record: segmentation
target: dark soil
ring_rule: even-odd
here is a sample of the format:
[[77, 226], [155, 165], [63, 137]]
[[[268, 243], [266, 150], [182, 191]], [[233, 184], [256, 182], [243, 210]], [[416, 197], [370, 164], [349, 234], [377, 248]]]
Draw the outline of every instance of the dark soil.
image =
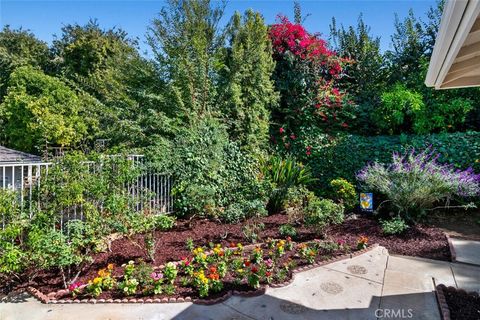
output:
[[377, 243], [388, 249], [389, 253], [410, 256], [449, 261], [451, 260], [451, 255], [447, 239], [443, 231], [435, 227], [423, 225], [417, 225], [411, 227], [401, 235], [384, 235], [380, 226], [376, 220], [363, 217], [364, 218], [346, 220], [343, 224], [336, 226], [330, 227], [327, 234], [334, 238], [343, 238], [348, 241], [352, 241], [362, 235], [369, 237], [369, 243]]
[[[124, 237], [111, 242], [110, 250], [93, 255], [93, 263], [84, 266], [78, 280], [83, 283], [95, 277], [100, 269], [105, 268], [108, 263], [112, 263], [117, 267], [131, 260], [138, 261], [143, 260], [154, 266], [159, 266], [169, 261], [177, 261], [191, 254], [186, 247], [186, 239], [191, 239], [196, 246], [207, 246], [209, 242], [220, 243], [227, 247], [231, 242], [249, 244], [242, 231], [242, 227], [248, 222], [241, 224], [223, 224], [219, 222], [205, 219], [179, 220], [174, 228], [168, 231], [156, 231], [157, 246], [155, 254], [155, 261], [151, 261], [145, 250], [143, 235], [136, 235], [130, 238]], [[441, 230], [435, 227], [419, 226], [411, 227], [403, 235], [395, 236], [384, 236], [376, 220], [363, 216], [354, 219], [347, 219], [343, 224], [331, 227], [327, 230], [325, 235], [328, 240], [335, 242], [343, 240], [354, 249], [359, 236], [367, 236], [370, 244], [378, 243], [388, 249], [390, 253], [444, 260], [450, 260], [450, 253], [447, 239]], [[63, 289], [63, 281], [57, 269], [40, 273], [35, 279], [33, 285], [44, 293], [52, 292]], [[282, 214], [276, 214], [259, 219], [264, 225], [264, 229], [259, 232], [260, 241], [270, 238], [285, 238], [279, 234], [278, 229], [281, 225], [287, 223], [287, 216]], [[297, 226], [297, 237], [293, 240], [300, 242], [312, 240], [319, 237], [312, 230], [302, 226]], [[191, 289], [181, 287], [175, 296], [192, 296]], [[100, 298], [117, 298], [114, 293], [104, 293]], [[121, 276], [121, 268], [116, 268], [112, 276]], [[325, 254], [318, 257], [319, 260], [324, 260], [330, 257]], [[329, 256], [336, 256], [345, 252], [333, 252]], [[301, 261], [295, 261], [299, 266], [306, 263]], [[285, 259], [294, 258], [286, 254]], [[228, 282], [225, 289], [229, 288]], [[13, 290], [12, 286], [7, 291]]]
[[480, 209], [472, 209], [467, 211], [463, 209], [457, 209], [455, 210], [451, 209], [438, 212], [431, 216], [430, 220], [431, 224], [441, 229], [450, 236], [453, 237], [480, 241]]
[[444, 293], [450, 312], [450, 316], [452, 320], [480, 320], [480, 298], [478, 294], [472, 293], [467, 293], [463, 291], [444, 289]]

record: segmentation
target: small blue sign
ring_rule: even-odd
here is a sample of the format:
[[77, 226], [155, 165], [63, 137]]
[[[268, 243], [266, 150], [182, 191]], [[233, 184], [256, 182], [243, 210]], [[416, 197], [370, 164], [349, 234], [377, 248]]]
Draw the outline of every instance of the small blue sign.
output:
[[360, 207], [362, 210], [372, 212], [373, 210], [373, 193], [360, 193]]

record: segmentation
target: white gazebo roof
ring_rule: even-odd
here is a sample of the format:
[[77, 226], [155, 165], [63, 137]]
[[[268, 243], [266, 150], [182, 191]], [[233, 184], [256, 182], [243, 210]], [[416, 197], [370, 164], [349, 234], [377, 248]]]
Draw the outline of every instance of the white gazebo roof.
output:
[[480, 0], [447, 0], [445, 4], [440, 26], [430, 62], [425, 84], [430, 87], [434, 87], [437, 89], [443, 89], [480, 86]]
[[19, 151], [0, 146], [0, 163], [13, 163], [36, 162], [40, 162], [41, 158], [38, 156]]

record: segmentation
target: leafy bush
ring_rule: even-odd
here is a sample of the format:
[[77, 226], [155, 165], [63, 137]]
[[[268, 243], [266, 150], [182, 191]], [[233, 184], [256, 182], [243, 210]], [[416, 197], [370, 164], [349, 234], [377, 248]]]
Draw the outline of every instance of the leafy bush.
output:
[[296, 229], [293, 225], [289, 224], [284, 224], [279, 227], [279, 232], [282, 237], [286, 237], [289, 236], [293, 238], [297, 235], [297, 233]]
[[268, 213], [265, 207], [265, 202], [258, 199], [255, 200], [236, 202], [226, 208], [224, 212], [220, 216], [222, 220], [228, 223], [232, 223], [239, 222], [242, 220], [247, 219], [251, 217], [255, 217], [266, 216]]
[[330, 185], [333, 191], [333, 196], [335, 200], [343, 204], [346, 210], [351, 210], [356, 206], [358, 199], [357, 194], [353, 185], [349, 182], [342, 178], [338, 178], [340, 179], [335, 179], [330, 182]]
[[155, 227], [160, 230], [168, 230], [174, 227], [175, 223], [176, 223], [176, 219], [174, 216], [162, 214], [162, 215], [155, 216]]
[[305, 224], [314, 228], [320, 233], [328, 226], [332, 224], [338, 224], [343, 222], [344, 216], [344, 206], [341, 204], [337, 204], [329, 199], [320, 199], [316, 198], [309, 201], [307, 205], [304, 209], [305, 220]]
[[391, 235], [400, 234], [407, 230], [409, 227], [405, 221], [405, 220], [400, 217], [396, 217], [390, 220], [382, 220], [381, 223], [383, 233], [387, 235]]
[[408, 130], [416, 114], [424, 109], [424, 105], [421, 94], [407, 89], [404, 85], [398, 84], [393, 87], [391, 91], [384, 92], [381, 97], [382, 103], [380, 107], [376, 109], [372, 115], [378, 126], [385, 132], [392, 134]]
[[273, 190], [270, 196], [268, 207], [269, 211], [274, 213], [282, 210], [285, 206], [284, 202], [287, 200], [287, 194], [292, 187], [299, 187], [308, 185], [315, 181], [309, 167], [297, 162], [292, 158], [283, 159], [276, 156], [270, 158], [263, 163], [261, 170], [265, 179], [271, 183]]
[[417, 150], [423, 150], [429, 147], [442, 155], [437, 159], [439, 163], [450, 164], [459, 169], [473, 168], [475, 172], [480, 173], [480, 132], [465, 132], [419, 135], [379, 136], [370, 137], [355, 135], [327, 135], [317, 132], [312, 132], [305, 141], [305, 145], [301, 145], [296, 148], [302, 150], [308, 145], [312, 145], [311, 156], [302, 156], [302, 152], [298, 152], [299, 159], [309, 166], [312, 170], [314, 177], [318, 179], [314, 186], [318, 193], [325, 194], [329, 187], [331, 180], [341, 177], [349, 181], [356, 181], [355, 174], [370, 162], [389, 163], [393, 152], [403, 153], [413, 147]]
[[[247, 202], [265, 198], [267, 193], [259, 177], [259, 165], [257, 160], [251, 156], [241, 151], [237, 144], [229, 141], [225, 126], [212, 117], [206, 117], [188, 127], [181, 128], [174, 132], [175, 139], [159, 141], [157, 146], [150, 151], [148, 157], [153, 161], [156, 170], [171, 173], [174, 178], [175, 184], [172, 192], [175, 197], [175, 215], [180, 216], [190, 214], [195, 214], [222, 218], [223, 213], [234, 203]], [[238, 218], [243, 215], [235, 214]]]
[[397, 210], [400, 215], [408, 220], [416, 220], [425, 215], [426, 210], [430, 209], [436, 204], [440, 202], [447, 204], [454, 199], [467, 199], [480, 195], [480, 175], [475, 175], [471, 168], [464, 171], [456, 170], [451, 166], [437, 163], [438, 155], [427, 150], [417, 154], [413, 150], [403, 155], [394, 152], [391, 165], [384, 165], [377, 162], [368, 165], [358, 173], [357, 178], [367, 189], [376, 191], [386, 196], [388, 200]]

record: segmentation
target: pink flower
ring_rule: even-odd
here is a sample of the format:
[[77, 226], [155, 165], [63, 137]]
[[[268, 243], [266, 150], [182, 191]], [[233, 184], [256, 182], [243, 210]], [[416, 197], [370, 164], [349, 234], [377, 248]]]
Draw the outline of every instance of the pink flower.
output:
[[156, 273], [158, 272], [152, 272], [150, 275], [151, 279], [154, 279], [152, 280], [157, 281], [163, 279], [163, 273], [160, 272]]
[[285, 131], [283, 127], [282, 126], [279, 130], [280, 134], [283, 134]]
[[296, 136], [293, 134], [291, 134], [290, 137], [293, 141], [294, 140], [296, 139]]
[[273, 266], [273, 262], [272, 259], [269, 258], [268, 260], [265, 260], [265, 265], [269, 268], [271, 268]]
[[72, 292], [79, 288], [82, 284], [81, 282], [75, 282], [71, 284], [70, 284], [68, 288], [70, 292], [71, 291]]

